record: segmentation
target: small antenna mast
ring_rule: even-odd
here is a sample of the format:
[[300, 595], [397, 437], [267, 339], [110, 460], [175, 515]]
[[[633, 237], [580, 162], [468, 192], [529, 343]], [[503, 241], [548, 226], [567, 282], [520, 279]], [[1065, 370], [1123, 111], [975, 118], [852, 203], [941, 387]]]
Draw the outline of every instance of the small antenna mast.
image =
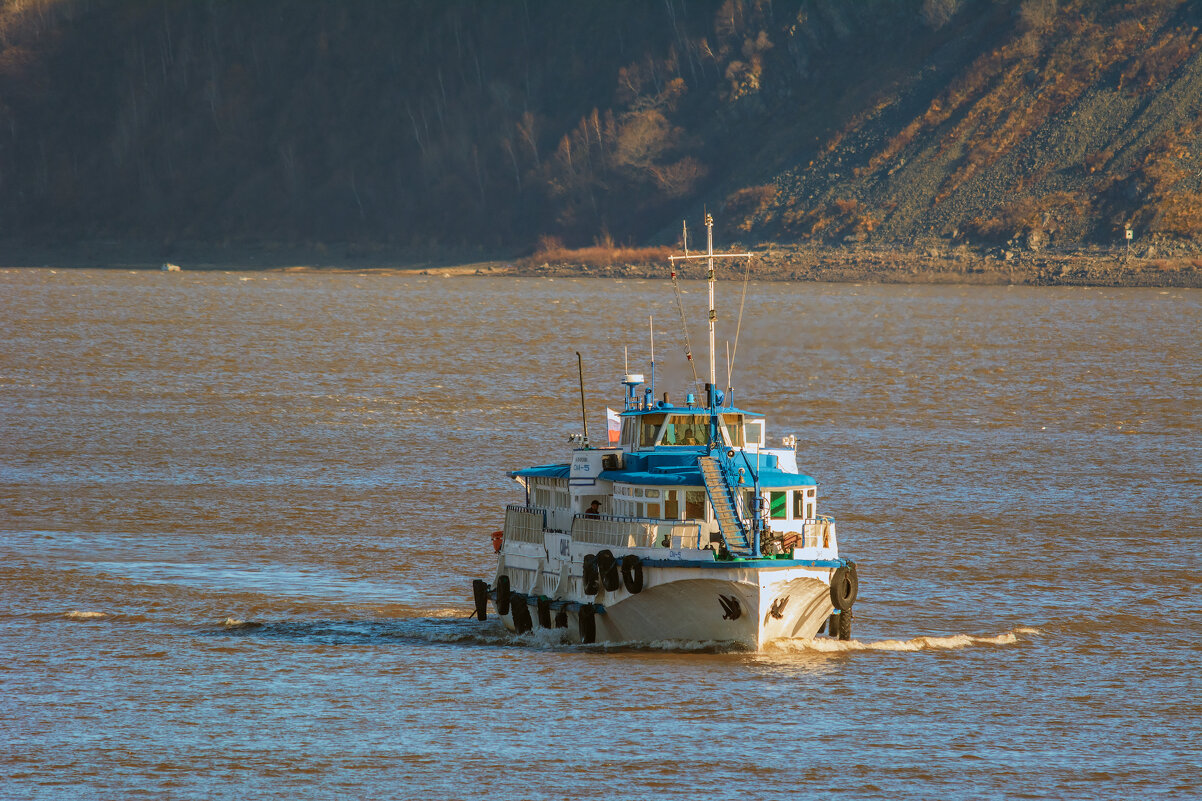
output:
[[586, 408], [585, 407], [585, 397], [583, 379], [582, 356], [577, 350], [579, 382], [581, 402], [582, 420], [584, 431], [583, 445], [586, 449], [590, 447], [589, 442]]
[[650, 351], [651, 359], [650, 364], [651, 382], [650, 387], [653, 400], [655, 396], [655, 369], [654, 346], [654, 331], [653, 316], [649, 315], [650, 343]]

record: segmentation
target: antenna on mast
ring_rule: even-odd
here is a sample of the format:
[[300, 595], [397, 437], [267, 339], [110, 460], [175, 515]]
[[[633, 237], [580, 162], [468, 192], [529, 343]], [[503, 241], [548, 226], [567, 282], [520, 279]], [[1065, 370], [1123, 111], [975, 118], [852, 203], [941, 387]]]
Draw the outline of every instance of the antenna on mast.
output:
[[581, 403], [582, 419], [584, 429], [583, 442], [583, 446], [586, 450], [590, 447], [588, 432], [587, 418], [585, 402], [585, 397], [583, 379], [582, 355], [577, 351], [580, 394]]
[[716, 313], [714, 301], [714, 283], [715, 277], [712, 228], [713, 230], [713, 219], [711, 214], [707, 211], [705, 215], [705, 222], [707, 230], [708, 284], [708, 300], [709, 304], [708, 315], [709, 355], [709, 382], [712, 386], [716, 383], [715, 362], [715, 331]]
[[649, 315], [650, 343], [650, 354], [651, 358], [650, 363], [651, 370], [650, 371], [651, 379], [650, 386], [652, 400], [655, 396], [655, 374], [654, 333], [653, 316]]

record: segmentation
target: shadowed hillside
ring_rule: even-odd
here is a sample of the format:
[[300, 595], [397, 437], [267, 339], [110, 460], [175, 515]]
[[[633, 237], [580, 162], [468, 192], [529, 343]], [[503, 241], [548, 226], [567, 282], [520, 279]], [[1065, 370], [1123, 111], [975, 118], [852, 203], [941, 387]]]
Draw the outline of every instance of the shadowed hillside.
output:
[[362, 247], [523, 249], [666, 241], [680, 215], [708, 204], [733, 236], [745, 241], [912, 244], [933, 240], [1037, 249], [1114, 243], [1127, 225], [1166, 250], [1193, 249], [1202, 230], [1202, 67], [1199, 4], [1180, 0], [912, 0], [774, 0], [474, 3], [437, 1], [326, 3], [57, 0], [5, 0], [0, 13], [0, 238], [33, 243], [96, 240], [151, 242], [167, 251], [177, 242], [358, 243]]

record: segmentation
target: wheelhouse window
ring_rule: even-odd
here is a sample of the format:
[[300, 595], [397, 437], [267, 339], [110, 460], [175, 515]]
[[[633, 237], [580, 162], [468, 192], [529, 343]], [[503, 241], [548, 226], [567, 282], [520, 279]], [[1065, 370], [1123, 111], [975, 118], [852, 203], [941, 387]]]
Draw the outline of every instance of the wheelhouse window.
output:
[[679, 446], [686, 446], [709, 445], [709, 433], [708, 418], [700, 415], [670, 415], [662, 440], [662, 445]]
[[654, 446], [656, 441], [658, 432], [667, 416], [664, 414], [650, 414], [639, 417], [639, 447], [650, 447]]
[[724, 414], [719, 417], [725, 430], [728, 442], [732, 447], [744, 447], [743, 422], [743, 415], [733, 414]]

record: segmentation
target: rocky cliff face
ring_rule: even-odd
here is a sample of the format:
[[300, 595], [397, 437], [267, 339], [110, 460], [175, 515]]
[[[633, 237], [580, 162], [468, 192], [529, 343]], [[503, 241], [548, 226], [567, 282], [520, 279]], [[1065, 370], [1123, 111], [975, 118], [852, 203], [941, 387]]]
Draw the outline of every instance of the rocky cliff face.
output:
[[393, 246], [528, 247], [616, 240], [637, 243], [670, 237], [681, 214], [706, 205], [743, 242], [966, 243], [1032, 250], [1114, 243], [1130, 226], [1141, 244], [1155, 240], [1162, 250], [1193, 248], [1202, 232], [1202, 66], [1199, 3], [1182, 0], [792, 0], [674, 0], [585, 4], [436, 2], [276, 3], [122, 3], [97, 0], [7, 0], [0, 8], [0, 236], [41, 242], [83, 238], [153, 241], [355, 242]]

